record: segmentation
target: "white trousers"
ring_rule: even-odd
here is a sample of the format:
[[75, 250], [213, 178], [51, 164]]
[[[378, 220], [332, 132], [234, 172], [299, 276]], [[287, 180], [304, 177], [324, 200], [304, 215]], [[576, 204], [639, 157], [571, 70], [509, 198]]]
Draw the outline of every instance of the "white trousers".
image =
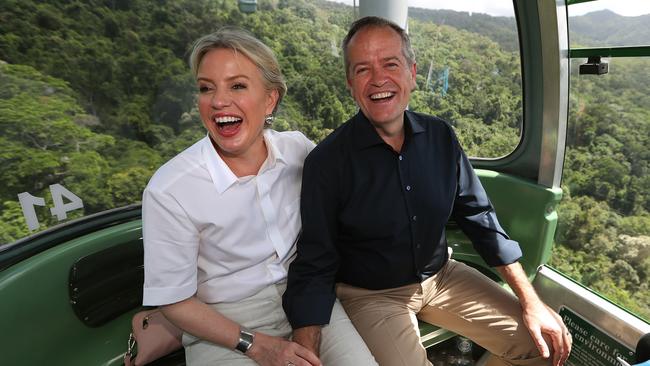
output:
[[[245, 327], [257, 332], [289, 339], [292, 331], [291, 327], [282, 308], [282, 296], [286, 287], [286, 283], [279, 283], [267, 287], [251, 297], [232, 303], [225, 303], [209, 304], [218, 312]], [[331, 317], [330, 323], [322, 328], [320, 351], [320, 359], [325, 366], [371, 366], [378, 365], [346, 314], [338, 300], [335, 301]], [[186, 333], [182, 336], [185, 349], [187, 366], [218, 365], [224, 365], [249, 366], [257, 364], [245, 355], [233, 350], [197, 338]]]

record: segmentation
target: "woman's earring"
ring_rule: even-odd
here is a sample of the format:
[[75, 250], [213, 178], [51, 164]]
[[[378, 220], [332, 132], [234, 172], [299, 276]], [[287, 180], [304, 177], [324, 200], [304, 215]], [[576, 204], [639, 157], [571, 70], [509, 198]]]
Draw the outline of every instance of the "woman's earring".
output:
[[275, 117], [271, 114], [269, 114], [265, 116], [264, 121], [265, 125], [270, 126], [272, 125], [274, 118]]

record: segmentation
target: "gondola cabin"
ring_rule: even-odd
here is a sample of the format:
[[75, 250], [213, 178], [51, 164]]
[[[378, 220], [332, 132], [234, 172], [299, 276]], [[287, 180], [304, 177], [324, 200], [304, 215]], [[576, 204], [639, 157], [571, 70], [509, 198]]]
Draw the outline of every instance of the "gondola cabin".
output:
[[[580, 0], [499, 0], [500, 14], [487, 14], [477, 1], [471, 10], [409, 8], [407, 1], [356, 1], [346, 4], [321, 0], [183, 0], [173, 1], [123, 0], [61, 1], [5, 0], [0, 5], [0, 177], [0, 315], [1, 365], [122, 365], [133, 313], [141, 309], [143, 266], [140, 201], [143, 187], [158, 166], [205, 135], [195, 104], [196, 88], [187, 66], [187, 53], [193, 39], [225, 25], [235, 25], [249, 30], [276, 51], [290, 87], [273, 127], [279, 130], [299, 130], [317, 143], [357, 110], [346, 89], [340, 45], [350, 22], [359, 16], [383, 15], [408, 29], [415, 49], [417, 62], [417, 88], [413, 93], [409, 109], [439, 116], [452, 123], [504, 226], [523, 248], [522, 264], [541, 297], [563, 317], [575, 341], [568, 365], [616, 365], [636, 362], [638, 341], [650, 331], [650, 56], [649, 11], [623, 16], [609, 10], [584, 13], [581, 9], [601, 2]], [[482, 365], [482, 349], [445, 330], [421, 322], [421, 340], [428, 348], [432, 361]], [[499, 276], [483, 262], [453, 221], [446, 230], [455, 259], [471, 264], [501, 284]], [[160, 365], [184, 365], [183, 351], [156, 362]], [[459, 343], [471, 356], [460, 363]]]

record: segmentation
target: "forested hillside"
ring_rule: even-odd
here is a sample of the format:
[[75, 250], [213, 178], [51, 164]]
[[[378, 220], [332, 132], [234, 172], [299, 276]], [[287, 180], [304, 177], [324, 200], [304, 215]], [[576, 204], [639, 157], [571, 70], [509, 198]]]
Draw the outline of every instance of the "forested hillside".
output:
[[[194, 106], [195, 87], [186, 63], [191, 42], [200, 36], [226, 25], [238, 25], [251, 31], [277, 52], [290, 89], [281, 106], [274, 129], [298, 129], [317, 142], [356, 112], [356, 108], [346, 89], [339, 46], [351, 17], [349, 7], [328, 2], [298, 1], [260, 2], [260, 9], [255, 14], [242, 14], [234, 1], [198, 1], [192, 0], [160, 1], [152, 13], [146, 0], [122, 1], [95, 0], [86, 2], [68, 1], [41, 2], [8, 0], [0, 4], [0, 58], [8, 63], [1, 71], [9, 90], [2, 100], [7, 111], [0, 116], [2, 135], [17, 137], [11, 141], [16, 147], [7, 151], [2, 169], [7, 183], [0, 191], [4, 214], [15, 208], [16, 192], [27, 191], [37, 196], [51, 184], [60, 183], [67, 187], [75, 186], [74, 181], [82, 178], [91, 188], [80, 188], [74, 192], [84, 198], [86, 214], [140, 200], [138, 189], [125, 196], [113, 197], [108, 186], [114, 175], [125, 178], [137, 173], [137, 186], [141, 187], [158, 165], [192, 143], [204, 133]], [[519, 61], [514, 53], [502, 52], [498, 45], [487, 38], [451, 27], [413, 21], [414, 43], [423, 66], [418, 75], [419, 90], [415, 93], [412, 108], [438, 114], [469, 133], [461, 136], [469, 153], [498, 156], [508, 153], [516, 146], [521, 122]], [[28, 108], [20, 108], [25, 97], [38, 104], [39, 94], [25, 92], [20, 84], [32, 84], [33, 89], [54, 90], [47, 103], [65, 93], [72, 114], [61, 113], [64, 122], [87, 133], [111, 138], [111, 142], [96, 146], [64, 138], [53, 146], [42, 146], [29, 135], [18, 131], [33, 130], [24, 125], [25, 120], [36, 119], [42, 125], [33, 127], [34, 133], [45, 133], [46, 128], [54, 128], [47, 107], [40, 110], [46, 117], [37, 119]], [[45, 151], [53, 156], [78, 147], [92, 152], [104, 160], [92, 175], [80, 175], [72, 166], [91, 167], [81, 156], [67, 156], [40, 166], [34, 159], [21, 155], [23, 151]], [[427, 81], [429, 66], [435, 76], [447, 68], [449, 88], [447, 96], [442, 98], [440, 85]], [[147, 158], [146, 164], [134, 158], [141, 154]], [[13, 169], [19, 162], [25, 165], [22, 169]], [[41, 222], [49, 221], [46, 212]], [[124, 162], [129, 155], [133, 160]]]
[[578, 75], [577, 69], [579, 62], [573, 62], [572, 90], [566, 159], [563, 180], [564, 198], [558, 210], [560, 215], [555, 251], [552, 264], [583, 283], [616, 299], [629, 309], [650, 319], [650, 148], [650, 59], [612, 59], [610, 74], [602, 77]]
[[409, 8], [409, 17], [415, 19], [440, 25], [447, 25], [457, 29], [463, 29], [475, 33], [484, 35], [496, 42], [505, 50], [510, 51], [518, 51], [519, 47], [517, 33], [517, 27], [515, 17], [497, 17], [479, 13], [460, 12], [449, 10], [436, 10], [417, 8]]
[[650, 39], [650, 14], [634, 17], [625, 17], [617, 14], [609, 10], [602, 10], [571, 18], [570, 37], [571, 47], [592, 47], [615, 46], [647, 45]]
[[[192, 40], [226, 25], [237, 25], [251, 31], [276, 51], [290, 89], [280, 108], [274, 129], [298, 129], [317, 142], [357, 111], [346, 89], [339, 45], [352, 18], [351, 7], [320, 0], [260, 0], [257, 13], [243, 14], [233, 0], [157, 0], [153, 7], [150, 0], [3, 0], [0, 4], [0, 174], [4, 183], [0, 188], [0, 246], [30, 234], [16, 196], [23, 191], [51, 202], [48, 186], [59, 183], [83, 199], [85, 209], [70, 212], [75, 217], [137, 202], [147, 181], [158, 166], [205, 134], [195, 107], [195, 86], [186, 63]], [[611, 63], [609, 76], [586, 76], [572, 82], [569, 140], [564, 176], [565, 197], [559, 208], [560, 222], [552, 265], [650, 319], [650, 164], [650, 64], [646, 61], [617, 59]], [[511, 152], [518, 144], [523, 116], [520, 59], [514, 18], [411, 8], [409, 25], [418, 64], [417, 89], [412, 95], [411, 109], [440, 116], [453, 124], [466, 151], [472, 156], [497, 157]], [[36, 207], [42, 229], [58, 223], [45, 207]], [[572, 29], [574, 40], [594, 36], [587, 14], [584, 28]]]

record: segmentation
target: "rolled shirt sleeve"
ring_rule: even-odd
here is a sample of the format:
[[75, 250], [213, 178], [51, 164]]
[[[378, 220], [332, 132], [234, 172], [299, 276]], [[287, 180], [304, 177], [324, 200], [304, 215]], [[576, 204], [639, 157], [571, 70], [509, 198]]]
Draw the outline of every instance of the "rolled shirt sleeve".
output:
[[513, 263], [521, 258], [522, 252], [518, 243], [510, 239], [499, 223], [494, 209], [480, 181], [474, 171], [466, 155], [458, 145], [457, 195], [454, 203], [454, 207], [452, 216], [461, 229], [471, 240], [475, 249], [489, 266], [499, 266]]
[[169, 304], [181, 301], [194, 295], [197, 290], [197, 262], [199, 247], [199, 233], [179, 203], [169, 194], [162, 192], [146, 189], [143, 195], [143, 239], [145, 251], [144, 264], [145, 274], [143, 294], [143, 306], [153, 306]]

